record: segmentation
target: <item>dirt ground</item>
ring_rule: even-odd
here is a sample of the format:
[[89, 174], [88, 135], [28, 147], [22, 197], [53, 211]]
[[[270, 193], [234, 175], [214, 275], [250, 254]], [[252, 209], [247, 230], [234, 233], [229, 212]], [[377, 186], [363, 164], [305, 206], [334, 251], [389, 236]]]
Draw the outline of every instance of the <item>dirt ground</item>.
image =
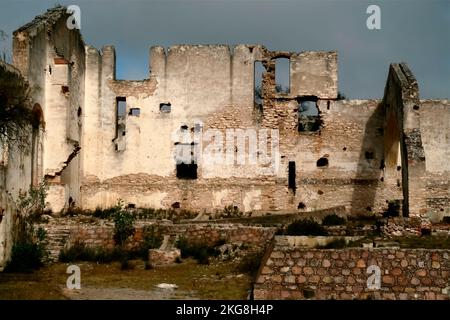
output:
[[[212, 263], [208, 265], [201, 265], [190, 259], [174, 265], [145, 270], [143, 261], [132, 261], [134, 268], [130, 270], [121, 270], [119, 263], [105, 264], [100, 264], [84, 262], [72, 263], [80, 267], [81, 273], [81, 290], [67, 290], [66, 283], [69, 274], [65, 273], [70, 264], [64, 263], [52, 264], [32, 273], [0, 273], [0, 299], [18, 299], [22, 300], [31, 299], [42, 299], [49, 300], [62, 299], [85, 300], [144, 300], [167, 299], [247, 299], [251, 285], [251, 276], [236, 271], [235, 266], [230, 263]], [[156, 286], [162, 283], [175, 284], [179, 287], [175, 289], [161, 289]]]

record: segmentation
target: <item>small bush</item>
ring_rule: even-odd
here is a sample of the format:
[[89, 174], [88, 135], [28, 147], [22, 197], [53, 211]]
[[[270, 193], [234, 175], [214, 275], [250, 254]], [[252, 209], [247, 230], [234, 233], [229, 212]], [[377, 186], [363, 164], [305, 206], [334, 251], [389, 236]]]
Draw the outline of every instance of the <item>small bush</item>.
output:
[[314, 220], [315, 219], [310, 218], [308, 219], [298, 220], [292, 223], [287, 227], [287, 232], [286, 230], [287, 235], [304, 235], [323, 236], [327, 235], [327, 232], [325, 228]]
[[178, 222], [181, 220], [186, 219], [186, 220], [195, 218], [198, 214], [198, 212], [191, 211], [183, 209], [176, 209], [172, 208], [168, 209], [141, 208], [140, 208], [138, 211], [138, 217], [142, 219], [170, 220], [174, 222]]
[[227, 217], [237, 217], [242, 216], [243, 213], [241, 212], [237, 206], [230, 205], [225, 207], [224, 208], [222, 216]]
[[115, 207], [104, 209], [98, 208], [98, 207], [94, 210], [93, 215], [94, 217], [102, 219], [109, 219], [114, 216], [115, 213], [117, 208]]
[[41, 227], [35, 230], [35, 223], [39, 221], [44, 211], [45, 204], [45, 200], [47, 193], [47, 186], [45, 182], [41, 182], [37, 187], [31, 186], [28, 192], [19, 192], [19, 196], [16, 204], [22, 214], [18, 217], [17, 226], [17, 238], [12, 249], [11, 259], [6, 267], [6, 271], [13, 272], [29, 272], [42, 266], [44, 261], [48, 255], [45, 239], [47, 235], [46, 231]]
[[331, 241], [331, 242], [324, 246], [319, 246], [316, 248], [323, 249], [341, 249], [347, 247], [347, 243], [346, 243], [345, 239], [338, 239]]
[[6, 271], [11, 272], [31, 272], [32, 270], [40, 268], [43, 265], [42, 260], [45, 254], [42, 247], [38, 243], [26, 242], [24, 243], [18, 243], [14, 245], [12, 251], [11, 262], [7, 266]]
[[218, 256], [220, 253], [216, 248], [202, 244], [189, 244], [186, 238], [180, 237], [176, 243], [176, 247], [180, 249], [182, 258], [192, 257], [197, 260], [201, 264], [209, 264], [209, 258]]
[[64, 216], [69, 216], [71, 217], [75, 216], [79, 216], [85, 214], [85, 211], [77, 207], [70, 206], [64, 214]]
[[60, 251], [59, 257], [59, 261], [64, 263], [79, 261], [86, 261], [102, 263], [109, 263], [115, 261], [120, 261], [124, 253], [120, 248], [116, 248], [109, 250], [99, 247], [96, 248], [88, 247], [82, 242], [76, 242], [73, 246], [64, 249]]
[[135, 219], [134, 215], [126, 211], [124, 207], [123, 201], [119, 200], [118, 204], [115, 206], [115, 210], [113, 218], [114, 218], [114, 239], [117, 246], [123, 247], [128, 238], [132, 236], [135, 232], [134, 223]]
[[143, 234], [144, 240], [138, 250], [138, 256], [145, 261], [148, 259], [148, 250], [158, 248], [162, 245], [163, 237], [156, 232], [154, 226], [146, 226], [143, 230]]
[[324, 217], [322, 221], [322, 225], [327, 226], [342, 225], [346, 223], [346, 219], [337, 215], [338, 214], [333, 213]]

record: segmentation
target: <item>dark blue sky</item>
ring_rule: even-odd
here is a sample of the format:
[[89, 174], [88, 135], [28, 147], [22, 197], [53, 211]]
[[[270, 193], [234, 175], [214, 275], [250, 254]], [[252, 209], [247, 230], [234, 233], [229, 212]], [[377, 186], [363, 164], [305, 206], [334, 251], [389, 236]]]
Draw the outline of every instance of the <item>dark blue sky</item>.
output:
[[[407, 62], [418, 80], [422, 98], [450, 98], [450, 0], [433, 0], [421, 1], [409, 0], [370, 1], [348, 0], [317, 0], [313, 1], [291, 0], [207, 0], [120, 1], [116, 0], [66, 1], [60, 0], [63, 5], [78, 4], [81, 9], [82, 34], [86, 42], [99, 48], [107, 44], [115, 45], [117, 53], [117, 78], [140, 79], [147, 77], [149, 47], [153, 45], [169, 46], [175, 44], [214, 44], [261, 43], [269, 49], [297, 51], [310, 50], [339, 50], [339, 88], [348, 98], [377, 98], [382, 97], [389, 64], [393, 62]], [[58, 1], [0, 0], [0, 28], [9, 34], [17, 28], [54, 5]], [[381, 7], [381, 30], [368, 30], [366, 26], [366, 9], [372, 3]], [[3, 43], [3, 51], [11, 46]]]

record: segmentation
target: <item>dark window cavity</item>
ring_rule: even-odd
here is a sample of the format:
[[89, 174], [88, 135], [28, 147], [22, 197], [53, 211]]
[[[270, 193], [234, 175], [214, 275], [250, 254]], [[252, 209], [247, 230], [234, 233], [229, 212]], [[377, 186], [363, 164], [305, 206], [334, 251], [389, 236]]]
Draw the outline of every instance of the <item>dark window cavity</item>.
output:
[[319, 159], [318, 159], [316, 163], [317, 167], [328, 167], [329, 163], [328, 159], [323, 157]]
[[322, 122], [320, 118], [320, 114], [317, 105], [317, 97], [306, 97], [299, 99], [298, 110], [298, 132], [314, 132], [319, 130], [321, 126]]
[[160, 103], [159, 108], [160, 112], [163, 113], [170, 113], [171, 111], [171, 103]]
[[288, 188], [294, 191], [295, 194], [296, 186], [296, 165], [295, 161], [289, 161], [288, 166]]
[[130, 116], [135, 116], [139, 117], [140, 115], [140, 108], [130, 108], [129, 113]]
[[193, 163], [189, 164], [181, 163], [176, 165], [176, 174], [177, 178], [182, 179], [197, 179], [197, 164]]

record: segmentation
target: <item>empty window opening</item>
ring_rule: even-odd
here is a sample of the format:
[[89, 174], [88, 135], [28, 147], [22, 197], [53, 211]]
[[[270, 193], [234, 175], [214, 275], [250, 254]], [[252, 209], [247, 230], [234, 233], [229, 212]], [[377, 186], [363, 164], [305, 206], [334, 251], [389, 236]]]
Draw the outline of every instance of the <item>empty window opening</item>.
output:
[[194, 142], [175, 142], [175, 159], [177, 163], [177, 178], [193, 179], [197, 179], [197, 169], [198, 143]]
[[262, 112], [263, 104], [263, 91], [262, 93], [263, 88], [262, 84], [263, 76], [266, 70], [264, 66], [261, 61], [255, 61], [254, 66], [254, 106], [256, 111]]
[[129, 113], [130, 116], [135, 116], [139, 117], [140, 115], [140, 108], [130, 108]]
[[194, 127], [194, 131], [199, 133], [200, 132], [202, 131], [203, 127], [203, 123], [195, 123]]
[[275, 78], [276, 86], [275, 88], [277, 93], [282, 94], [289, 94], [290, 92], [290, 59], [288, 58], [277, 58], [275, 61]]
[[136, 207], [137, 206], [133, 203], [128, 203], [127, 208], [130, 209], [135, 209]]
[[79, 118], [82, 114], [82, 110], [80, 106], [77, 111], [77, 115]]
[[172, 203], [171, 207], [174, 209], [179, 209], [181, 207], [180, 202], [175, 202], [173, 203]]
[[126, 98], [124, 97], [117, 97], [116, 99], [117, 105], [116, 103], [117, 110], [116, 110], [118, 119], [119, 118], [124, 118], [126, 114]]
[[179, 127], [181, 128], [179, 129], [184, 130], [188, 130], [188, 126], [187, 125], [183, 125]]
[[176, 165], [176, 174], [177, 178], [182, 179], [197, 179], [197, 164], [193, 163], [189, 164], [181, 163]]
[[317, 167], [328, 167], [329, 163], [328, 159], [323, 157], [319, 159], [318, 159], [316, 163]]
[[160, 103], [159, 108], [160, 112], [163, 113], [170, 113], [171, 111], [171, 103]]
[[319, 190], [316, 192], [320, 195], [323, 195], [325, 193], [321, 190]]
[[296, 166], [295, 161], [289, 161], [288, 166], [288, 188], [295, 192], [296, 188]]
[[61, 86], [61, 92], [64, 94], [69, 93], [69, 87], [67, 86]]
[[306, 97], [299, 100], [298, 111], [298, 132], [314, 132], [319, 130], [321, 126], [322, 122], [320, 118], [320, 114], [319, 110], [317, 106], [317, 97]]
[[306, 206], [303, 202], [299, 202], [298, 207], [298, 209], [305, 209], [306, 207]]
[[125, 136], [126, 126], [125, 128], [126, 106], [126, 98], [124, 97], [116, 97], [116, 133], [115, 138], [113, 141], [115, 144], [115, 150], [117, 151], [121, 151], [125, 150], [125, 140], [121, 137]]

